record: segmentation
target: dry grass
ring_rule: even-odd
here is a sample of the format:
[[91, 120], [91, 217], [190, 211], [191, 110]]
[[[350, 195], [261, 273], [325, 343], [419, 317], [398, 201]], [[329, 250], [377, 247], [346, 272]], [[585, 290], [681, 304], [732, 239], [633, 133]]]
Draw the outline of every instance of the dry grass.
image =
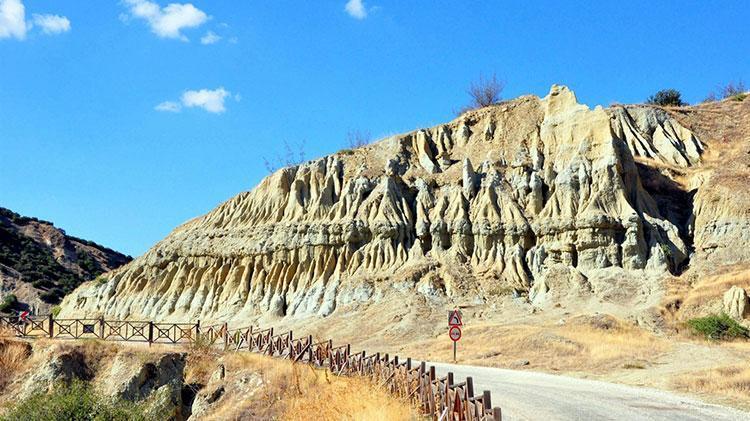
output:
[[364, 379], [333, 376], [325, 371], [315, 369], [305, 364], [293, 364], [288, 361], [275, 359], [253, 354], [230, 354], [223, 358], [229, 383], [246, 378], [245, 374], [252, 373], [260, 376], [261, 385], [258, 391], [249, 395], [240, 388], [227, 387], [226, 395], [220, 402], [220, 406], [208, 418], [213, 419], [234, 420], [241, 419], [328, 420], [403, 420], [417, 418], [416, 411], [407, 403], [395, 399], [384, 390], [378, 388]]
[[750, 366], [743, 364], [720, 367], [715, 369], [688, 373], [680, 376], [673, 382], [676, 389], [693, 393], [715, 397], [723, 397], [734, 403], [738, 403], [745, 408], [750, 408]]
[[6, 386], [11, 380], [25, 365], [31, 354], [31, 348], [28, 343], [16, 340], [0, 339], [0, 393], [4, 390]]
[[[575, 317], [560, 325], [524, 325], [502, 326], [490, 324], [473, 324], [464, 328], [464, 335], [458, 346], [458, 361], [467, 364], [552, 371], [600, 373], [634, 364], [642, 365], [669, 350], [669, 342], [648, 332], [609, 316]], [[452, 361], [452, 348], [446, 335], [415, 344], [404, 352], [415, 357], [446, 361]], [[528, 361], [529, 365], [519, 365], [520, 360]]]
[[700, 280], [689, 293], [684, 302], [684, 306], [695, 307], [704, 305], [715, 299], [721, 299], [724, 293], [734, 285], [744, 288], [750, 289], [750, 269], [742, 268], [735, 271], [731, 271], [715, 276], [706, 277]]

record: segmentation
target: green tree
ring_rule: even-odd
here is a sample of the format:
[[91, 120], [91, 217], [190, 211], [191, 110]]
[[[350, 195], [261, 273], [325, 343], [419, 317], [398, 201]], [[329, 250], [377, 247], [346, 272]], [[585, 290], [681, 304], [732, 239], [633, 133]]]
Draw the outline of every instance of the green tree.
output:
[[646, 100], [646, 103], [654, 105], [665, 106], [681, 106], [688, 105], [687, 103], [682, 101], [680, 92], [674, 89], [663, 89], [652, 95]]

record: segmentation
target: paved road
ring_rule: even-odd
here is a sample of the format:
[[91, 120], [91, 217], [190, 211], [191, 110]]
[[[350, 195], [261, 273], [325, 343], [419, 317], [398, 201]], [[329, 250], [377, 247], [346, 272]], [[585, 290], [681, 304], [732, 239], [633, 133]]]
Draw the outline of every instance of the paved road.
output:
[[703, 402], [664, 391], [534, 372], [438, 363], [427, 363], [435, 365], [438, 376], [444, 376], [449, 370], [454, 373], [455, 381], [459, 382], [468, 376], [473, 376], [476, 394], [486, 389], [492, 391], [492, 405], [502, 407], [503, 421], [532, 420], [632, 420], [750, 420], [750, 413]]

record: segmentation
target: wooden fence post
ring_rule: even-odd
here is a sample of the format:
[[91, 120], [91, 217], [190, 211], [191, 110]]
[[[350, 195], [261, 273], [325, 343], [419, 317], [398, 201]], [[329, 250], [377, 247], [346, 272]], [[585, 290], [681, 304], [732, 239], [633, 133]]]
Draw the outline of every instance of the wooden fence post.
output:
[[53, 338], [54, 336], [53, 332], [54, 330], [54, 323], [53, 316], [51, 313], [48, 317], [49, 327], [49, 338]]
[[195, 340], [196, 342], [200, 340], [200, 334], [201, 336], [200, 327], [200, 320], [197, 320], [196, 324], [195, 325]]
[[471, 377], [467, 377], [466, 380], [467, 394], [467, 398], [469, 398], [474, 397], [473, 378]]
[[248, 346], [248, 351], [252, 351], [253, 349], [253, 328], [254, 327], [250, 326], [247, 334]]
[[502, 419], [502, 414], [501, 409], [500, 407], [497, 407], [493, 408], [493, 421], [501, 421]]
[[314, 360], [313, 351], [313, 339], [312, 335], [308, 335], [308, 341], [307, 343], [309, 344], [308, 349], [308, 360], [310, 364], [313, 364]]
[[149, 321], [148, 338], [149, 348], [153, 342], [153, 333], [154, 325], [153, 321]]
[[483, 398], [484, 412], [487, 413], [491, 413], [492, 411], [491, 399], [491, 395], [490, 391], [485, 390], [484, 392], [483, 390]]
[[228, 348], [228, 336], [229, 338], [228, 329], [228, 323], [225, 322], [222, 326], [223, 336], [223, 343], [224, 341], [223, 347], [223, 349], [225, 352]]
[[104, 323], [104, 319], [102, 315], [99, 320], [99, 335], [100, 339], [104, 340], [104, 327], [105, 329]]

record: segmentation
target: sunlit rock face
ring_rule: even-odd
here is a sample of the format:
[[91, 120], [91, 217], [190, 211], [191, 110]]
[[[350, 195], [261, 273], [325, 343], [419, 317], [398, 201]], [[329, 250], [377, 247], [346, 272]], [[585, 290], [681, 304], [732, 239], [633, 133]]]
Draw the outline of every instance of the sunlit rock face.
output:
[[[329, 315], [348, 302], [381, 300], [390, 288], [409, 289], [426, 296], [454, 296], [495, 287], [509, 289], [522, 297], [539, 284], [532, 295], [538, 296], [548, 274], [559, 273], [595, 289], [601, 270], [628, 272], [633, 282], [646, 275], [679, 272], [689, 257], [693, 228], [683, 215], [661, 214], [659, 204], [642, 182], [642, 162], [684, 168], [699, 165], [704, 147], [699, 139], [662, 109], [639, 106], [588, 109], [564, 86], [553, 86], [547, 97], [526, 96], [467, 113], [446, 124], [391, 137], [353, 151], [348, 150], [273, 173], [252, 190], [235, 196], [209, 213], [185, 223], [131, 264], [110, 273], [106, 284], [83, 286], [64, 301], [63, 315], [81, 314], [182, 319], [236, 319], [268, 314], [283, 317]], [[457, 280], [454, 268], [466, 275]]]

